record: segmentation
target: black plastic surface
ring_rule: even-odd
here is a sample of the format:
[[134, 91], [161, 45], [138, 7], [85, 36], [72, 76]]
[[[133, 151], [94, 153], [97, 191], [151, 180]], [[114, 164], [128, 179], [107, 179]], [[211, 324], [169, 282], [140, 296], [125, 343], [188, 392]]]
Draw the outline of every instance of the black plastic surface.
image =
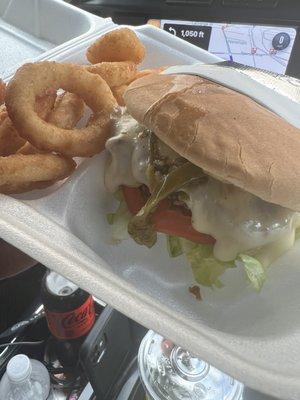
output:
[[90, 333], [83, 344], [80, 353], [80, 357], [82, 365], [93, 388], [95, 394], [98, 400], [113, 400], [117, 398], [118, 394], [131, 373], [140, 342], [146, 331], [146, 330], [123, 315], [107, 306], [101, 314]]
[[216, 21], [225, 22], [263, 23], [279, 25], [296, 25], [300, 26], [300, 4], [299, 0], [217, 0], [209, 1], [193, 0], [192, 4], [187, 0], [171, 2], [167, 0], [89, 0], [85, 1], [81, 0], [73, 0], [72, 3], [102, 16], [114, 18], [115, 22], [124, 23], [127, 17], [136, 17], [140, 23], [144, 23], [150, 18], [159, 18], [169, 19], [174, 18], [188, 20]]
[[287, 26], [297, 28], [297, 33], [289, 63], [286, 73], [291, 76], [300, 77], [300, 37], [299, 33], [300, 21], [300, 0], [192, 0], [83, 0], [73, 0], [72, 3], [79, 6], [92, 13], [105, 17], [111, 17], [116, 23], [138, 25], [146, 23], [150, 19], [172, 19], [192, 21], [217, 22], [240, 23], [250, 23], [264, 25]]

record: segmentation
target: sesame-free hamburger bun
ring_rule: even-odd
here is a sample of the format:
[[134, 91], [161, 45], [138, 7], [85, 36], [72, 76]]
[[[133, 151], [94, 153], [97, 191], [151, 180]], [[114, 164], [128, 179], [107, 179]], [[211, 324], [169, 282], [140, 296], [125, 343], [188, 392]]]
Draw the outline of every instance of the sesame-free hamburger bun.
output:
[[200, 167], [215, 178], [235, 185], [267, 201], [300, 212], [300, 130], [245, 95], [203, 78], [190, 75], [168, 75], [154, 74], [134, 81], [128, 88], [124, 97], [128, 112], [140, 123], [153, 131], [159, 138], [179, 154]]

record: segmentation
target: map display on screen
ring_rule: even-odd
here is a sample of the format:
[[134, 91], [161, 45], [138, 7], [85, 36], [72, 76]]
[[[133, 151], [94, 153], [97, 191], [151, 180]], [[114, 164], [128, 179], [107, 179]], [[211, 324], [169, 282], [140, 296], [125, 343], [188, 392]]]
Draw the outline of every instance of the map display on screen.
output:
[[296, 35], [296, 29], [291, 27], [277, 27], [258, 25], [215, 23], [166, 20], [161, 20], [160, 23], [161, 28], [191, 43], [203, 48], [225, 60], [232, 61], [282, 74], [286, 72]]

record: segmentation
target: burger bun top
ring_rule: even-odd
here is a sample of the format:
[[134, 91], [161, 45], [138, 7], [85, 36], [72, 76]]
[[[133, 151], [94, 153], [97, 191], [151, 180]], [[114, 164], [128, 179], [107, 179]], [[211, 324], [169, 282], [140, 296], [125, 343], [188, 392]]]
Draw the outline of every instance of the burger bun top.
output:
[[128, 111], [137, 121], [153, 131], [158, 137], [175, 151], [219, 180], [228, 182], [265, 200], [300, 212], [300, 130], [245, 95], [203, 78], [190, 75], [173, 75], [153, 74], [134, 81], [128, 88], [124, 96]]

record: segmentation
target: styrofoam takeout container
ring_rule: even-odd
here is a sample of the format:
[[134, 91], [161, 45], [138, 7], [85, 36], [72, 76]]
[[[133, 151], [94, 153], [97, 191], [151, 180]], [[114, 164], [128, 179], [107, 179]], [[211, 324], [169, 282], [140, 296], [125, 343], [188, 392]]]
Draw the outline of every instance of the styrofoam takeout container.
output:
[[[165, 237], [161, 236], [157, 244], [150, 250], [129, 240], [115, 247], [109, 244], [110, 228], [106, 220], [106, 213], [113, 211], [116, 206], [111, 195], [105, 192], [103, 181], [103, 169], [105, 158], [104, 153], [83, 162], [62, 187], [44, 192], [34, 192], [14, 197], [0, 195], [0, 236], [50, 268], [60, 273], [130, 317], [190, 350], [215, 366], [251, 387], [284, 399], [300, 400], [300, 335], [299, 298], [300, 276], [299, 269], [300, 243], [275, 263], [269, 273], [269, 278], [262, 292], [258, 294], [248, 287], [243, 272], [236, 269], [226, 272], [223, 280], [225, 287], [219, 290], [201, 289], [205, 301], [198, 302], [188, 293], [188, 287], [194, 283], [191, 271], [185, 258], [170, 259], [166, 249]], [[142, 67], [165, 65], [191, 64], [196, 62], [213, 63], [220, 60], [216, 57], [160, 30], [149, 26], [143, 26], [135, 29], [147, 48], [147, 55]], [[111, 24], [104, 27], [102, 31], [77, 44], [55, 54], [51, 58], [59, 61], [84, 63], [86, 47], [98, 36], [115, 26]]]
[[48, 56], [61, 49], [61, 46], [71, 45], [91, 34], [111, 19], [104, 19], [86, 12], [67, 3], [62, 0], [0, 0], [0, 76], [7, 75], [10, 69], [23, 62], [29, 59], [35, 58], [47, 52]]

